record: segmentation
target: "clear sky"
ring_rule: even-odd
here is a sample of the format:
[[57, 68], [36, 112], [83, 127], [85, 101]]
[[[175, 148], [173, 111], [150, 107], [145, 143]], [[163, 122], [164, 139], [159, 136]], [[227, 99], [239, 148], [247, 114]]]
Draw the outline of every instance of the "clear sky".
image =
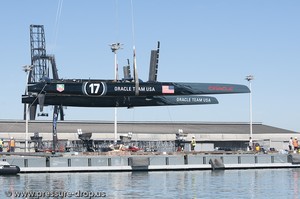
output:
[[[54, 0], [43, 1], [37, 0], [18, 1], [14, 0], [2, 0], [0, 4], [0, 20], [1, 30], [0, 44], [1, 70], [0, 87], [1, 91], [0, 106], [0, 119], [23, 119], [23, 106], [20, 99], [25, 89], [26, 74], [22, 70], [22, 66], [30, 64], [30, 24], [44, 25], [45, 31], [47, 53], [55, 55], [60, 78], [87, 78], [110, 79], [114, 78], [114, 56], [110, 49], [109, 44], [117, 42], [124, 44], [123, 49], [117, 52], [121, 75], [121, 67], [126, 64], [128, 57], [132, 61], [132, 47], [136, 45], [137, 65], [140, 78], [147, 81], [151, 49], [156, 49], [157, 41], [161, 42], [158, 81], [218, 83], [233, 83], [249, 85], [244, 76], [251, 74], [256, 78], [252, 81], [253, 111], [253, 122], [262, 122], [263, 124], [300, 132], [300, 87], [299, 83], [300, 69], [300, 1], [256, 0], [247, 1], [233, 0], [185, 0], [169, 1], [153, 0], [149, 1], [125, 0], [66, 0], [62, 1]], [[216, 122], [249, 122], [249, 94], [235, 94], [233, 95], [216, 95], [219, 105], [208, 105], [136, 108], [130, 109], [122, 108], [118, 109], [118, 121], [166, 121], [170, 122], [183, 121]], [[114, 108], [80, 108], [66, 107], [65, 120], [87, 120], [114, 121]], [[44, 110], [51, 115], [53, 110], [50, 106]]]

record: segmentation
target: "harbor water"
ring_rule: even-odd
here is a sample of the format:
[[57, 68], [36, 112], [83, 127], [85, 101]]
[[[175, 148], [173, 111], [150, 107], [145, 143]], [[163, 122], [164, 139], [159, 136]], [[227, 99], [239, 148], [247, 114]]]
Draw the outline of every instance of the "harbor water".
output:
[[129, 172], [77, 173], [42, 173], [20, 174], [16, 176], [0, 176], [0, 183], [1, 189], [0, 198], [101, 198], [184, 198], [224, 198], [222, 199], [243, 198], [255, 199], [264, 198], [282, 198], [293, 199], [300, 198], [300, 168], [294, 168], [292, 169], [259, 169], [237, 170], [227, 170], [213, 171], [209, 170], [193, 171], [175, 171], [167, 172], [163, 171], [155, 172]]

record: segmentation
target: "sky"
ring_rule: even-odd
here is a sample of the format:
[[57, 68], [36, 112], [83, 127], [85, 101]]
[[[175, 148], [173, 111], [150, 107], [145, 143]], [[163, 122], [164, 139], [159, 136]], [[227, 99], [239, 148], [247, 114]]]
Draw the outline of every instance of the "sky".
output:
[[[258, 122], [263, 124], [300, 132], [300, 87], [299, 83], [300, 67], [300, 1], [258, 0], [245, 1], [235, 0], [185, 0], [169, 1], [153, 0], [149, 1], [127, 0], [47, 0], [43, 1], [37, 0], [2, 0], [0, 4], [0, 20], [1, 30], [0, 44], [1, 70], [0, 87], [1, 91], [0, 106], [0, 120], [23, 119], [23, 104], [21, 104], [21, 95], [25, 92], [26, 74], [21, 67], [31, 63], [30, 46], [30, 24], [44, 25], [47, 54], [55, 55], [59, 76], [63, 78], [81, 78], [114, 79], [114, 55], [111, 51], [109, 44], [118, 42], [123, 44], [122, 49], [118, 51], [119, 77], [123, 76], [121, 67], [127, 64], [127, 59], [132, 61], [134, 45], [136, 49], [138, 77], [146, 81], [148, 76], [151, 49], [156, 49], [157, 41], [160, 41], [160, 52], [158, 81], [213, 83], [229, 83], [249, 85], [245, 78], [249, 74], [254, 76], [252, 83], [252, 118], [254, 123]], [[229, 95], [215, 95], [220, 103], [216, 105], [169, 106], [164, 107], [118, 108], [118, 121], [163, 121], [170, 122], [185, 121], [208, 122], [249, 122], [249, 94], [231, 94]], [[81, 120], [114, 121], [114, 108], [89, 108], [65, 107], [65, 120]], [[53, 107], [46, 107], [45, 111], [52, 115]], [[52, 120], [44, 117], [37, 120]]]

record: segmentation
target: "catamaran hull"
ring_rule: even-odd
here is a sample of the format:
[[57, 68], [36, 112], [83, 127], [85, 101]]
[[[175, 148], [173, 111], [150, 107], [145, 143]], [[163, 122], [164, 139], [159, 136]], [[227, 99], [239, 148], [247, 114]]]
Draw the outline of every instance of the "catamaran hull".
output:
[[250, 91], [248, 87], [244, 85], [234, 84], [203, 83], [187, 83], [165, 82], [140, 82], [138, 86], [138, 92], [136, 92], [136, 84], [133, 82], [116, 82], [108, 80], [52, 80], [49, 82], [43, 82], [33, 83], [28, 85], [28, 92], [33, 93], [42, 93], [53, 94], [66, 95], [89, 96], [105, 97], [128, 96], [164, 96], [191, 95], [220, 94], [243, 93], [249, 93]]
[[[214, 104], [218, 104], [218, 100], [214, 97], [204, 96], [190, 96], [192, 95], [184, 96], [163, 96], [141, 97], [143, 96], [135, 97], [102, 97], [80, 96], [71, 96], [53, 95], [47, 94], [44, 98], [43, 105], [60, 105], [64, 106], [85, 107], [128, 107], [128, 108], [132, 107], [155, 106], [165, 106], [188, 105], [195, 105]], [[24, 95], [22, 98], [22, 103], [34, 104], [35, 105], [40, 103], [37, 97]]]

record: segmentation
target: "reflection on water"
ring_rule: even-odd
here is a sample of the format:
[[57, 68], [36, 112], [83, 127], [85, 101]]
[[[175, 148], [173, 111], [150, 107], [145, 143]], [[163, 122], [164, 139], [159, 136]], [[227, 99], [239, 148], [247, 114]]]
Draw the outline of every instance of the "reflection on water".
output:
[[[0, 198], [6, 198], [6, 193], [31, 192], [57, 192], [88, 193], [105, 192], [106, 198], [153, 198], [157, 197], [170, 198], [249, 198], [253, 199], [262, 198], [288, 198], [295, 199], [300, 197], [299, 192], [299, 183], [300, 169], [262, 169], [260, 170], [236, 170], [214, 171], [181, 171], [159, 172], [132, 172], [92, 173], [81, 173], [21, 174], [17, 176], [0, 176], [0, 185], [1, 187]], [[11, 198], [21, 198], [12, 196]], [[67, 198], [77, 198], [74, 196]]]

